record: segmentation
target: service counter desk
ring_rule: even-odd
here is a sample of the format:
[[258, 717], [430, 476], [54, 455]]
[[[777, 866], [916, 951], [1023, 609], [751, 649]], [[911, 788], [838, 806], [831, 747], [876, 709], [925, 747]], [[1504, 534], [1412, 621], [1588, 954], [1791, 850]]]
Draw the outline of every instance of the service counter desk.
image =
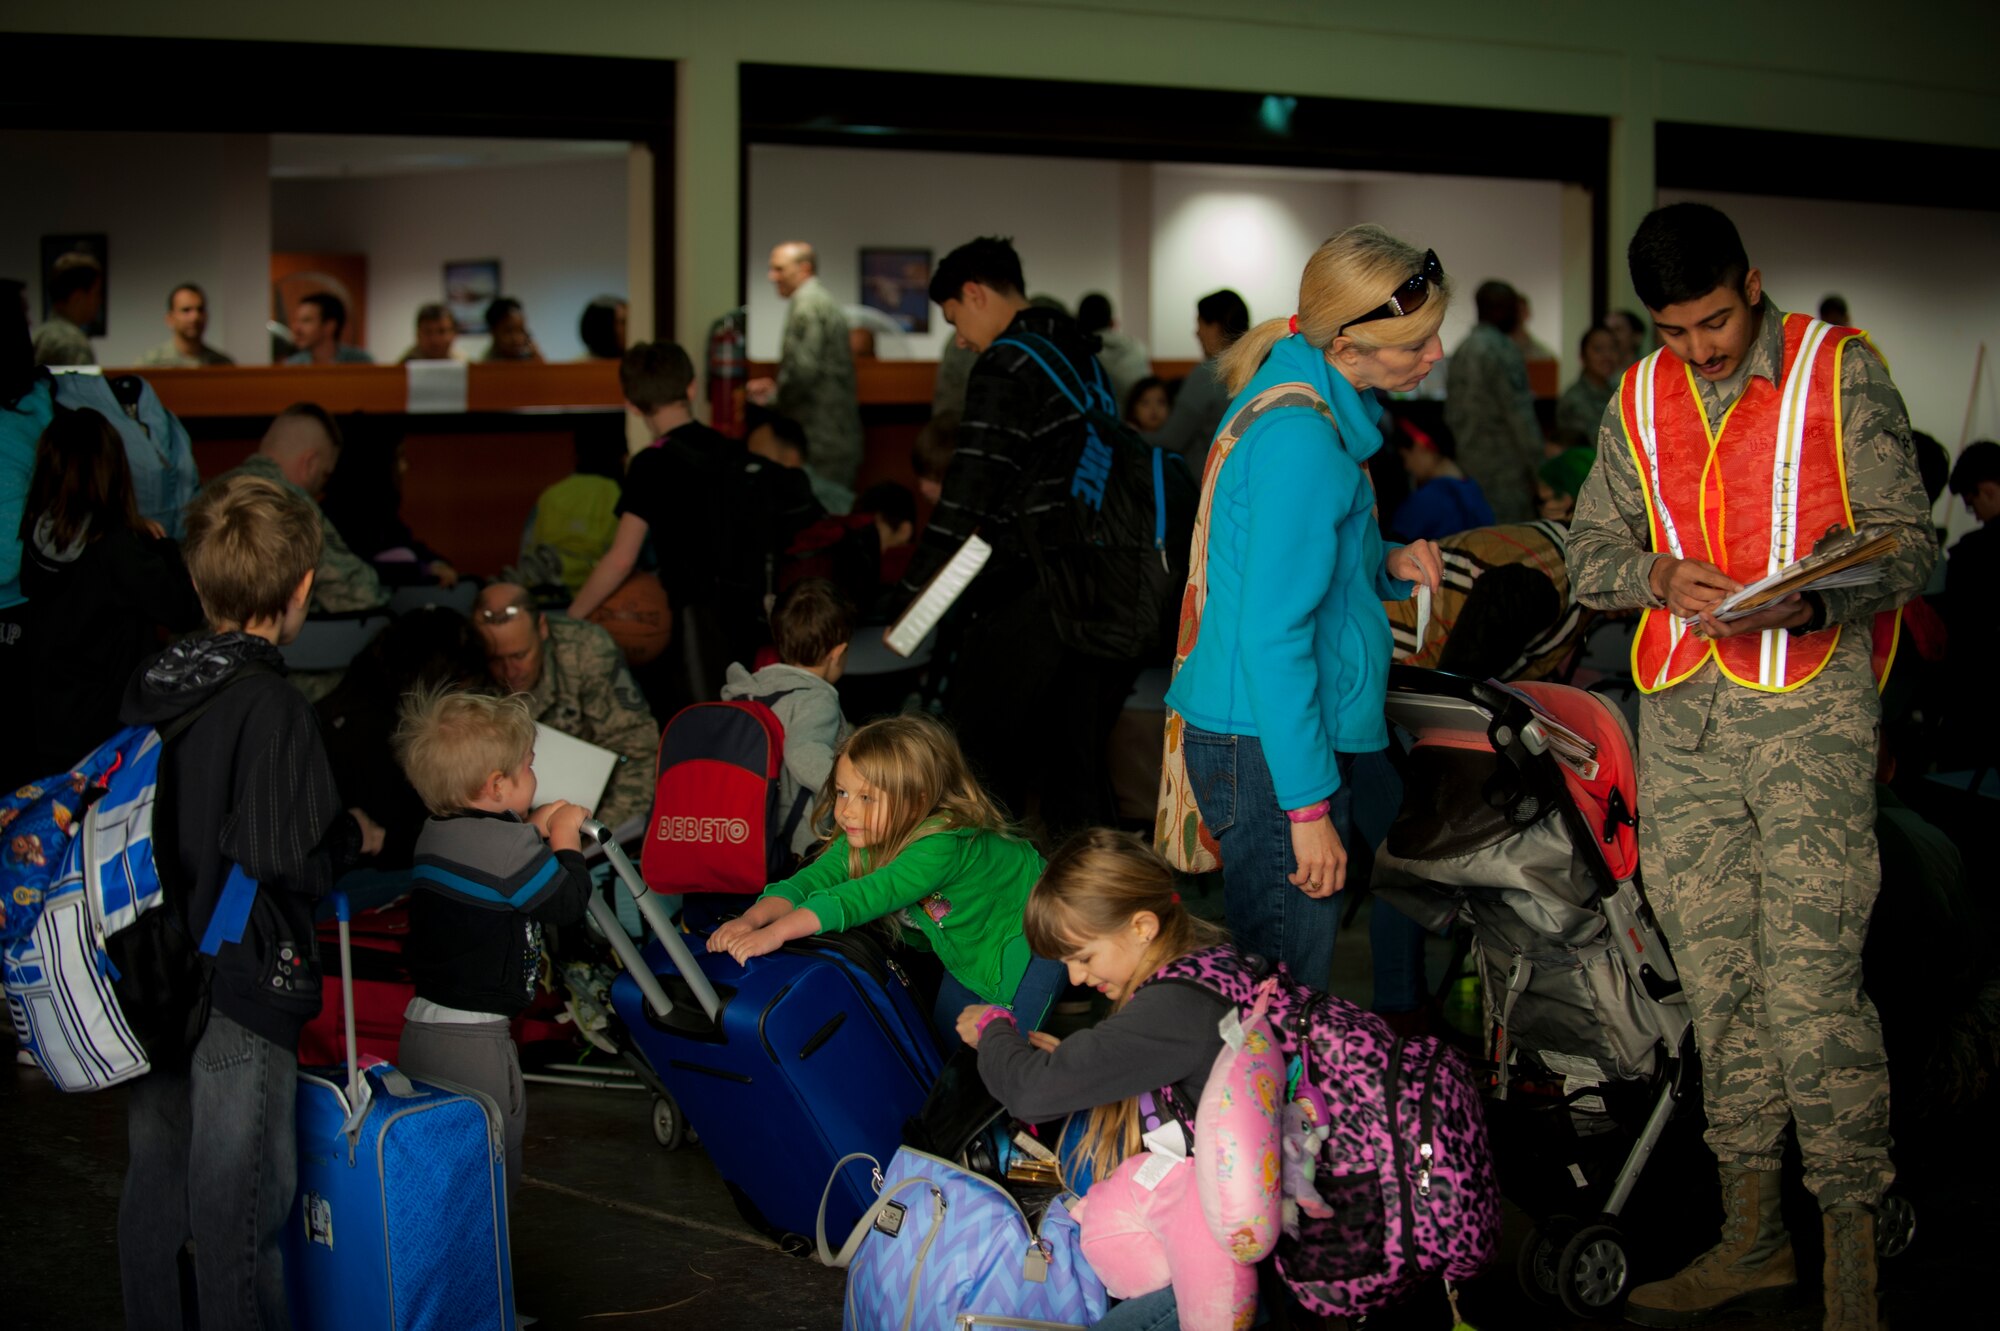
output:
[[[376, 427], [401, 434], [406, 455], [401, 514], [411, 529], [468, 573], [490, 576], [515, 559], [524, 522], [541, 490], [572, 473], [578, 433], [601, 430], [623, 435], [625, 424], [615, 361], [553, 364], [474, 363], [440, 371], [420, 365], [253, 366], [105, 372], [141, 374], [189, 430], [202, 476], [219, 475], [253, 451], [274, 415], [296, 402], [317, 402], [351, 429]], [[883, 480], [917, 489], [909, 455], [916, 435], [930, 417], [937, 362], [865, 360], [857, 362], [857, 392], [865, 433], [865, 453], [854, 487], [858, 493]], [[1167, 378], [1187, 373], [1192, 361], [1155, 361], [1155, 372]], [[751, 363], [749, 377], [775, 376], [776, 365]], [[919, 519], [927, 518], [929, 505], [919, 501]]]
[[233, 367], [138, 370], [189, 430], [200, 472], [209, 478], [229, 468], [253, 451], [274, 415], [295, 402], [315, 402], [337, 416], [348, 431], [376, 429], [401, 435], [408, 468], [402, 479], [402, 516], [411, 529], [466, 572], [490, 577], [516, 557], [523, 525], [540, 491], [573, 472], [577, 434], [593, 429], [621, 437], [624, 429], [615, 362], [582, 362], [545, 365], [470, 364], [432, 376], [407, 366]]

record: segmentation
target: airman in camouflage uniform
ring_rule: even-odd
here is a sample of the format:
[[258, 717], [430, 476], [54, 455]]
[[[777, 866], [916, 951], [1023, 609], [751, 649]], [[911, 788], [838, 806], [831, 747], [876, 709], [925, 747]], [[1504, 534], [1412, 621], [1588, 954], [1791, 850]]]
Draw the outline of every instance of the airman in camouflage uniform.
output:
[[[1837, 646], [1821, 673], [1788, 692], [1764, 692], [1732, 682], [1710, 657], [1691, 677], [1643, 697], [1640, 731], [1640, 843], [1649, 896], [1675, 950], [1702, 1060], [1708, 1142], [1722, 1164], [1727, 1214], [1723, 1243], [1673, 1280], [1635, 1290], [1627, 1317], [1648, 1325], [1680, 1325], [1753, 1294], [1780, 1293], [1796, 1280], [1788, 1240], [1776, 1215], [1776, 1174], [1786, 1122], [1796, 1124], [1809, 1186], [1828, 1215], [1830, 1250], [1836, 1211], [1862, 1224], [1891, 1182], [1888, 1082], [1880, 1018], [1861, 985], [1861, 948], [1879, 883], [1873, 786], [1879, 707], [1871, 663], [1871, 617], [1912, 597], [1925, 583], [1936, 555], [1903, 402], [1876, 352], [1858, 339], [1840, 352], [1838, 398], [1846, 485], [1856, 527], [1885, 527], [1898, 539], [1878, 582], [1797, 598], [1742, 622], [1766, 628], [1843, 626]], [[1567, 549], [1571, 586], [1578, 601], [1605, 610], [1686, 605], [1670, 553], [1652, 551], [1646, 491], [1616, 395], [1599, 427], [1598, 460], [1579, 497]], [[1785, 317], [1761, 291], [1759, 275], [1750, 269], [1741, 295], [1724, 289], [1654, 312], [1672, 351], [1712, 365], [1701, 327], [1668, 328], [1677, 312], [1727, 294], [1754, 334], [1725, 378], [1691, 375], [1708, 421], [1721, 421], [1754, 376], [1781, 381]], [[1828, 1326], [1874, 1326], [1872, 1241], [1865, 1277], [1829, 1266]]]
[[1456, 462], [1480, 488], [1499, 523], [1527, 522], [1535, 516], [1535, 473], [1546, 455], [1522, 353], [1508, 335], [1519, 324], [1518, 296], [1503, 283], [1488, 282], [1479, 288], [1480, 321], [1454, 351], [1448, 363], [1444, 417], [1456, 443]]
[[851, 488], [861, 460], [864, 442], [847, 317], [834, 297], [816, 277], [816, 257], [810, 245], [790, 241], [773, 249], [769, 274], [780, 295], [788, 300], [777, 379], [766, 397], [763, 385], [751, 384], [753, 400], [761, 400], [803, 427], [808, 439], [807, 469], [831, 481]]
[[[391, 595], [369, 563], [353, 553], [331, 523], [320, 514], [323, 539], [322, 553], [316, 572], [310, 606], [314, 612], [340, 613], [378, 608], [387, 604]], [[248, 474], [279, 482], [312, 500], [313, 495], [293, 481], [286, 467], [276, 458], [260, 450], [226, 475]], [[320, 512], [316, 501], [313, 510]]]
[[526, 694], [536, 720], [558, 731], [615, 752], [621, 759], [593, 816], [611, 828], [648, 813], [651, 804], [660, 731], [613, 638], [595, 623], [539, 614], [524, 588], [497, 583], [482, 590], [474, 618], [487, 647], [490, 673], [497, 684], [508, 691]]

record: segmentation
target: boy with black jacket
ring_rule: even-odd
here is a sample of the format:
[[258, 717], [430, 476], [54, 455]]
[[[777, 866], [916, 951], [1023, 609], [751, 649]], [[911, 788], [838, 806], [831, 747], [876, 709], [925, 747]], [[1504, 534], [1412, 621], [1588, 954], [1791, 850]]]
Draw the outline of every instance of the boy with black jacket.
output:
[[581, 825], [591, 811], [560, 799], [536, 808], [537, 781], [533, 768], [536, 725], [524, 694], [505, 697], [432, 689], [409, 696], [395, 736], [396, 757], [432, 815], [417, 837], [407, 957], [416, 986], [400, 1041], [398, 1065], [411, 1076], [469, 1087], [490, 1094], [502, 1112], [510, 1205], [521, 1175], [526, 1102], [510, 1020], [533, 1001], [543, 946], [543, 925], [574, 925], [586, 910], [593, 882], [581, 852]]
[[280, 1243], [296, 1184], [294, 1105], [298, 1032], [321, 1006], [321, 978], [314, 947], [314, 905], [355, 851], [379, 849], [380, 830], [343, 813], [312, 709], [285, 678], [279, 645], [295, 637], [304, 621], [321, 547], [321, 523], [309, 500], [267, 479], [236, 475], [207, 488], [189, 508], [184, 558], [211, 629], [142, 663], [127, 687], [121, 722], [156, 726], [205, 709], [162, 756], [155, 822], [160, 866], [188, 885], [186, 922], [192, 937], [203, 936], [233, 865], [259, 884], [246, 921], [215, 957], [206, 1024], [187, 1065], [159, 1065], [132, 1085], [128, 1107], [130, 1155], [119, 1212], [120, 1273], [129, 1328], [181, 1327], [181, 1259], [190, 1240], [201, 1325], [208, 1328], [289, 1326]]
[[1052, 462], [1079, 448], [1088, 421], [1048, 372], [1014, 341], [1028, 334], [1054, 344], [1078, 380], [1089, 381], [1099, 341], [1060, 310], [1028, 302], [1019, 257], [1006, 239], [982, 237], [953, 250], [937, 267], [929, 292], [956, 331], [955, 344], [977, 352], [941, 494], [902, 584], [907, 595], [920, 591], [975, 530], [994, 550], [988, 563], [953, 609], [960, 636], [944, 674], [943, 704], [968, 758], [1016, 818], [1028, 816], [1028, 800], [1036, 796], [1049, 843], [1058, 845], [1071, 830], [1115, 821], [1106, 756], [1109, 736], [1141, 663], [1107, 660], [1067, 648], [1058, 636], [1050, 605], [1021, 534], [1024, 513], [1069, 503], [1070, 475]]

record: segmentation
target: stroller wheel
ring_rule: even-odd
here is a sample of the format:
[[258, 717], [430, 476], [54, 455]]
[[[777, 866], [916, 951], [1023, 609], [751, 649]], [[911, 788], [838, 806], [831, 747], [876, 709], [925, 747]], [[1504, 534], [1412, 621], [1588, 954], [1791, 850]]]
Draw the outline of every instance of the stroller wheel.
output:
[[1892, 1259], [1902, 1255], [1914, 1239], [1916, 1228], [1916, 1217], [1913, 1206], [1907, 1197], [1900, 1194], [1891, 1194], [1882, 1200], [1876, 1214], [1877, 1249], [1879, 1257]]
[[1557, 1290], [1563, 1306], [1578, 1317], [1601, 1317], [1613, 1312], [1622, 1304], [1629, 1289], [1631, 1270], [1621, 1232], [1608, 1225], [1587, 1225], [1567, 1242], [1556, 1262]]
[[1516, 1277], [1523, 1294], [1538, 1307], [1555, 1307], [1558, 1303], [1555, 1263], [1560, 1251], [1559, 1246], [1538, 1227], [1531, 1230], [1522, 1243], [1516, 1262]]
[[686, 1121], [676, 1101], [670, 1096], [656, 1096], [653, 1101], [651, 1117], [652, 1131], [658, 1145], [668, 1151], [676, 1150], [682, 1145], [687, 1135]]

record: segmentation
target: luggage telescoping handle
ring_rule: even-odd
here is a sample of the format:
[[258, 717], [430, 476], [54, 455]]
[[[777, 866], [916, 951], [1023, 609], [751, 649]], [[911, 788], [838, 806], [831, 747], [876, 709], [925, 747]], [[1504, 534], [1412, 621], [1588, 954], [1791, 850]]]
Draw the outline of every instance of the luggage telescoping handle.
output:
[[[640, 913], [711, 1021], [719, 1019], [721, 1000], [655, 893], [647, 886], [608, 828], [593, 818], [582, 823], [581, 831], [600, 845], [615, 874], [631, 894]], [[665, 1017], [672, 1009], [672, 1003], [613, 916], [608, 926], [601, 917], [598, 923], [658, 1016]], [[609, 906], [593, 893], [592, 908], [594, 919], [600, 907], [609, 914]]]
[[342, 986], [349, 1117], [342, 1130], [350, 1139], [350, 1153], [358, 1137], [359, 1129], [369, 1106], [370, 1094], [361, 1076], [358, 1057], [357, 1028], [351, 954], [351, 905], [347, 892], [335, 890], [332, 895], [338, 933]]

